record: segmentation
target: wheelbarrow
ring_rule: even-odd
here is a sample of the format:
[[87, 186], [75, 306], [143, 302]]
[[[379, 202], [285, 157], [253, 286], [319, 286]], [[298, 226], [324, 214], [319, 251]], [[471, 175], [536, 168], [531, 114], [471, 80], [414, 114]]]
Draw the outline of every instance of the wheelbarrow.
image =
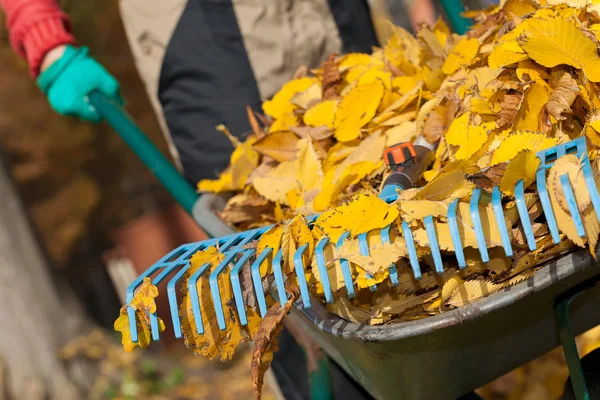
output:
[[[461, 396], [562, 344], [565, 353], [577, 399], [589, 398], [574, 336], [600, 324], [600, 271], [594, 258], [584, 249], [548, 263], [531, 278], [471, 304], [427, 319], [380, 326], [367, 326], [349, 322], [329, 313], [319, 301], [313, 299], [311, 309], [304, 308], [302, 302], [297, 302], [291, 316], [332, 359], [376, 399], [453, 399]], [[134, 151], [178, 202], [209, 236], [218, 237], [230, 234], [232, 230], [219, 219], [216, 212], [224, 206], [224, 200], [214, 195], [199, 196], [192, 187], [157, 149], [124, 111], [98, 92], [89, 95], [89, 101]], [[325, 359], [311, 376], [313, 398], [330, 398], [327, 363]]]

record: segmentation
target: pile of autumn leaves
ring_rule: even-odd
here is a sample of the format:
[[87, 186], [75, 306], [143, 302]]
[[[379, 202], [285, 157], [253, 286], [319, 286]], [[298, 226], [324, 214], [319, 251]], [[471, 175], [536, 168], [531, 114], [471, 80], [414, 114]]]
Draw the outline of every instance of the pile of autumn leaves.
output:
[[[293, 257], [299, 246], [308, 245], [303, 254], [306, 278], [312, 295], [323, 297], [323, 287], [315, 255], [316, 244], [325, 237], [331, 241], [325, 248], [325, 262], [335, 301], [327, 309], [347, 320], [358, 323], [379, 324], [427, 317], [465, 304], [530, 277], [541, 263], [577, 246], [595, 249], [600, 229], [581, 171], [581, 160], [574, 155], [562, 156], [548, 172], [547, 188], [563, 240], [559, 246], [552, 242], [535, 188], [535, 174], [539, 166], [536, 152], [586, 135], [592, 167], [597, 175], [596, 156], [600, 140], [599, 57], [600, 5], [543, 5], [536, 1], [507, 0], [499, 8], [479, 14], [476, 25], [464, 36], [452, 35], [441, 20], [433, 27], [422, 27], [416, 37], [397, 27], [385, 46], [369, 54], [333, 56], [319, 69], [289, 82], [271, 99], [263, 104], [264, 115], [247, 111], [253, 131], [242, 144], [223, 127], [219, 127], [235, 145], [229, 166], [217, 180], [202, 180], [198, 186], [201, 192], [235, 192], [220, 217], [240, 230], [275, 224], [261, 239], [247, 246], [259, 254], [268, 247], [283, 254], [282, 268], [288, 279], [290, 293], [296, 293]], [[257, 338], [257, 371], [265, 371], [272, 355], [275, 334], [291, 302], [283, 309], [267, 295], [271, 310], [261, 324], [248, 272], [242, 269], [242, 285], [248, 312], [248, 324], [242, 327], [233, 304], [228, 274], [222, 274], [220, 284], [227, 325], [225, 332], [218, 329], [206, 273], [198, 285], [205, 334], [197, 335], [189, 294], [185, 288], [179, 313], [187, 345], [207, 358], [231, 359], [239, 343]], [[437, 146], [434, 163], [423, 176], [421, 188], [403, 192], [395, 203], [387, 204], [376, 197], [387, 172], [381, 159], [384, 147], [420, 137]], [[479, 212], [491, 261], [482, 263], [469, 211], [469, 197], [476, 187], [482, 190]], [[503, 194], [505, 221], [510, 233], [514, 257], [506, 257], [490, 200], [492, 187], [498, 186]], [[467, 269], [459, 272], [446, 216], [449, 204], [458, 198], [459, 231], [467, 263]], [[529, 252], [514, 199], [515, 185], [521, 180], [538, 250]], [[579, 237], [560, 186], [560, 176], [568, 173], [587, 235]], [[446, 272], [436, 275], [423, 220], [430, 215], [434, 220]], [[413, 235], [424, 277], [415, 281], [409, 262], [400, 222], [407, 222]], [[224, 256], [215, 247], [195, 254], [183, 283], [206, 262], [214, 268]], [[349, 300], [339, 261], [343, 259], [351, 263], [357, 298]], [[357, 235], [369, 232], [370, 256], [360, 253]], [[393, 288], [388, 277], [391, 263], [398, 269], [399, 286]], [[260, 269], [267, 284], [273, 279], [269, 258]], [[381, 241], [379, 230], [391, 224], [389, 243]], [[323, 212], [310, 229], [304, 216]], [[346, 230], [350, 236], [340, 247], [333, 246]], [[374, 293], [367, 287], [378, 284]], [[144, 332], [143, 320], [137, 327]]]

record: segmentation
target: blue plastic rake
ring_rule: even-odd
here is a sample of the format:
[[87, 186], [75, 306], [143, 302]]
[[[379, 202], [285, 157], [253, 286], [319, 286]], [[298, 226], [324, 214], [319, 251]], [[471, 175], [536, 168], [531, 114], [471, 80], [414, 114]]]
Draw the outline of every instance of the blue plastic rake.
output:
[[[212, 271], [208, 262], [197, 269], [188, 281], [188, 285], [196, 327], [199, 334], [204, 333], [197, 289], [198, 280], [208, 275], [211, 294], [220, 330], [227, 329], [218, 279], [221, 273], [229, 273], [237, 312], [241, 326], [247, 325], [247, 318], [239, 275], [242, 268], [253, 258], [250, 270], [260, 316], [264, 318], [267, 308], [260, 270], [262, 264], [271, 262], [274, 278], [277, 298], [284, 301], [288, 298], [284, 288], [285, 280], [282, 270], [282, 250], [278, 251], [270, 260], [273, 250], [269, 247], [257, 255], [255, 249], [243, 248], [249, 243], [260, 238], [271, 226], [268, 226], [223, 237], [182, 245], [166, 255], [137, 278], [127, 289], [127, 303], [131, 303], [135, 291], [147, 276], [156, 286], [172, 275], [167, 287], [171, 315], [175, 336], [181, 339], [182, 331], [179, 319], [176, 286], [190, 267], [190, 258], [198, 251], [217, 245], [225, 258]], [[581, 159], [582, 170], [595, 212], [600, 220], [600, 200], [588, 156], [585, 137], [538, 152], [537, 157], [542, 161], [536, 175], [537, 189], [547, 223], [554, 243], [560, 243], [560, 236], [546, 187], [546, 172], [558, 158], [567, 154], [574, 154]], [[474, 189], [470, 199], [469, 210], [482, 262], [489, 262], [486, 240], [479, 213], [481, 189]], [[536, 250], [536, 242], [525, 199], [524, 182], [519, 180], [515, 188], [515, 197], [520, 221], [530, 250]], [[509, 233], [505, 222], [500, 189], [495, 186], [490, 194], [496, 225], [500, 233], [505, 254], [510, 258], [513, 254]], [[457, 262], [460, 269], [467, 268], [458, 226], [457, 213], [459, 199], [449, 205], [447, 217]], [[302, 256], [309, 245], [303, 244], [296, 250], [293, 260], [296, 275], [298, 280], [303, 308], [311, 308], [311, 299], [304, 273], [306, 268]], [[315, 255], [324, 291], [325, 302], [332, 303], [334, 299], [327, 270], [324, 252], [330, 238], [324, 237], [316, 244]], [[445, 272], [433, 218], [429, 216], [423, 219], [436, 273]], [[568, 176], [566, 172], [560, 179], [562, 189], [578, 233], [582, 238], [586, 235]], [[405, 221], [400, 226], [406, 243], [410, 265], [415, 279], [421, 278], [421, 270], [411, 229]], [[348, 297], [353, 298], [356, 294], [350, 262], [341, 258], [340, 264]], [[137, 342], [138, 336], [134, 309], [128, 306], [132, 342]], [[154, 313], [149, 316], [151, 324], [152, 340], [159, 341], [158, 316]], [[369, 256], [369, 245], [366, 233], [358, 236], [360, 253]], [[389, 266], [389, 278], [392, 286], [399, 285], [396, 265]], [[381, 243], [390, 243], [390, 225], [380, 230]], [[346, 231], [335, 244], [339, 248], [350, 235]], [[389, 203], [398, 199], [396, 194], [382, 199]], [[312, 216], [307, 219], [310, 227], [318, 216]], [[374, 284], [370, 290], [378, 290]]]

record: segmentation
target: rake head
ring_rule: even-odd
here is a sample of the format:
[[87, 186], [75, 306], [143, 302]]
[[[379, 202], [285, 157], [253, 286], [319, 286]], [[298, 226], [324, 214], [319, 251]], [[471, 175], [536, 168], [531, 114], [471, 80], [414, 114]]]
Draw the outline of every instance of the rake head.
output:
[[[260, 270], [262, 264], [271, 262], [277, 298], [282, 302], [287, 300], [282, 263], [283, 254], [280, 250], [271, 258], [273, 250], [268, 247], [259, 254], [253, 249], [249, 249], [246, 245], [260, 238], [271, 226], [268, 226], [219, 238], [183, 245], [166, 255], [137, 278], [127, 289], [127, 303], [131, 302], [135, 291], [146, 277], [154, 276], [151, 283], [158, 285], [168, 277], [172, 276], [167, 285], [167, 292], [175, 337], [182, 338], [182, 330], [179, 318], [176, 287], [190, 267], [190, 260], [195, 253], [216, 245], [225, 258], [211, 271], [209, 263], [201, 265], [187, 281], [197, 331], [201, 335], [204, 331], [197, 287], [198, 280], [208, 274], [210, 290], [220, 330], [227, 329], [218, 279], [222, 273], [229, 274], [240, 324], [244, 327], [248, 323], [240, 279], [240, 270], [252, 260], [250, 271], [261, 318], [266, 314], [267, 308]], [[537, 189], [547, 223], [555, 244], [560, 243], [560, 235], [546, 186], [546, 172], [558, 158], [568, 154], [574, 154], [581, 159], [582, 170], [595, 212], [600, 220], [600, 198], [595, 184], [584, 136], [578, 139], [536, 153], [541, 162], [536, 174]], [[489, 262], [489, 255], [479, 210], [482, 189], [476, 188], [472, 192], [468, 207], [482, 262]], [[513, 252], [508, 229], [505, 222], [500, 187], [493, 187], [491, 195], [491, 202], [495, 220], [506, 256], [513, 257]], [[536, 250], [536, 243], [525, 199], [525, 188], [522, 180], [516, 184], [514, 193], [520, 221], [530, 251]], [[460, 235], [457, 214], [459, 200], [455, 199], [448, 207], [447, 219], [459, 269], [466, 269], [466, 262]], [[330, 238], [324, 237], [317, 243], [315, 251], [316, 264], [319, 270], [326, 303], [332, 303], [334, 299], [327, 270], [324, 252]], [[303, 255], [309, 244], [303, 244], [296, 251], [293, 258], [294, 269], [298, 280], [303, 308], [308, 308], [312, 306], [305, 274]], [[436, 273], [444, 273], [444, 266], [433, 217], [429, 216], [423, 220]], [[561, 186], [573, 220], [581, 237], [586, 236], [568, 174], [560, 176]], [[420, 279], [422, 274], [412, 232], [408, 223], [404, 221], [400, 226], [407, 248], [409, 261], [415, 279]], [[351, 298], [356, 296], [350, 261], [341, 258], [340, 264], [347, 295]], [[138, 336], [134, 309], [128, 307], [131, 337], [133, 342], [137, 342]], [[368, 233], [357, 236], [361, 255], [369, 256]], [[156, 313], [149, 315], [153, 341], [159, 341], [158, 317]], [[389, 268], [389, 278], [391, 286], [399, 286], [397, 267], [393, 263]], [[378, 231], [382, 244], [390, 243], [390, 225]], [[350, 236], [346, 231], [335, 244], [339, 249]], [[395, 201], [398, 193], [382, 198], [389, 203]], [[307, 218], [310, 228], [318, 215]], [[376, 291], [378, 286], [372, 285], [369, 290]]]

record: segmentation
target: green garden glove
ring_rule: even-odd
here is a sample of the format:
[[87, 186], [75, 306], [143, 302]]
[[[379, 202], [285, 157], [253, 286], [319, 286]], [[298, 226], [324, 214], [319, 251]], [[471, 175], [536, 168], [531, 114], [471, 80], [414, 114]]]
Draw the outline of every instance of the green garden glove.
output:
[[119, 84], [113, 76], [101, 65], [88, 55], [88, 47], [75, 48], [69, 45], [60, 59], [51, 64], [37, 79], [37, 84], [43, 93], [47, 95], [49, 103], [55, 111], [63, 115], [76, 116], [84, 120], [95, 122], [100, 122], [102, 117], [88, 101], [88, 96], [94, 89], [123, 105]]

